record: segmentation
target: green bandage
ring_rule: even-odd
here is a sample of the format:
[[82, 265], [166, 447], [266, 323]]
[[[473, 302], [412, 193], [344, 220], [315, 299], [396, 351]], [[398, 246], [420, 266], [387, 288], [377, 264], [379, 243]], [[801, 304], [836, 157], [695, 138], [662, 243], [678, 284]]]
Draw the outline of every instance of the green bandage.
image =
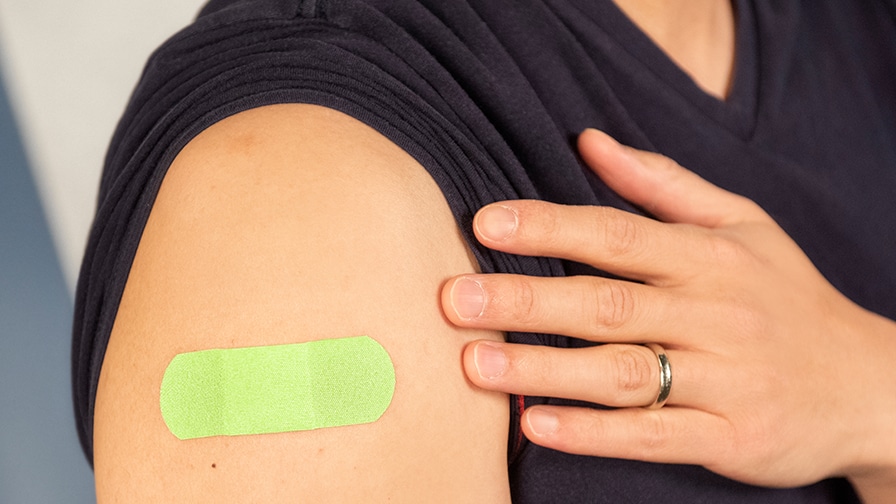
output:
[[297, 344], [198, 351], [175, 356], [166, 370], [161, 384], [160, 405], [162, 416], [170, 431], [180, 440], [221, 435], [230, 436], [298, 431], [375, 422], [380, 418], [391, 402], [395, 384], [395, 374], [390, 356], [380, 344], [367, 336], [326, 340]]

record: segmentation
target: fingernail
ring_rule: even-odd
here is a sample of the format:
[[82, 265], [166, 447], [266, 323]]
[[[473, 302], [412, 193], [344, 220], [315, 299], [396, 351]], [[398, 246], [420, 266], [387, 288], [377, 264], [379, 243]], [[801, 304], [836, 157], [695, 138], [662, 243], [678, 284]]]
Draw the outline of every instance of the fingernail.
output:
[[507, 360], [504, 352], [499, 346], [489, 343], [478, 343], [474, 350], [474, 360], [479, 376], [484, 379], [493, 379], [503, 374], [505, 370]]
[[516, 230], [518, 223], [518, 219], [516, 213], [510, 208], [498, 205], [493, 205], [485, 208], [480, 211], [477, 217], [477, 227], [481, 235], [493, 241], [500, 241], [505, 239], [509, 236]]
[[557, 416], [551, 412], [540, 409], [530, 409], [526, 415], [527, 421], [531, 430], [535, 435], [544, 436], [552, 434], [556, 432], [559, 425], [559, 421]]
[[485, 297], [484, 290], [478, 282], [467, 278], [461, 278], [455, 282], [451, 290], [451, 303], [454, 310], [459, 317], [466, 320], [474, 319], [482, 315], [485, 303]]

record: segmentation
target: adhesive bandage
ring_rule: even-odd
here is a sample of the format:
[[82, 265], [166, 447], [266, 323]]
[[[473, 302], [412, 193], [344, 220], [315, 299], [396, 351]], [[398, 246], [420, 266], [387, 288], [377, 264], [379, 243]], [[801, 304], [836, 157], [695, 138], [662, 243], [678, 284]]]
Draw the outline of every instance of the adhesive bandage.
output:
[[394, 367], [388, 354], [378, 342], [367, 336], [322, 340], [296, 344], [206, 350], [181, 354], [174, 357], [165, 371], [161, 386], [160, 406], [163, 419], [171, 432], [181, 440], [213, 436], [232, 436], [299, 431], [375, 422], [379, 419], [391, 403], [395, 385]]

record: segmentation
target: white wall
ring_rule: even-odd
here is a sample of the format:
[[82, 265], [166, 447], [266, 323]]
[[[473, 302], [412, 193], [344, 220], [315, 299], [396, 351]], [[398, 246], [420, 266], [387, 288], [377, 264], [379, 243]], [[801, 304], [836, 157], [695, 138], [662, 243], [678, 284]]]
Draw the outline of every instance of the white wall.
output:
[[0, 0], [0, 62], [3, 66], [11, 99], [69, 289], [73, 289], [91, 220], [102, 161], [111, 134], [148, 56], [155, 47], [192, 20], [205, 0]]

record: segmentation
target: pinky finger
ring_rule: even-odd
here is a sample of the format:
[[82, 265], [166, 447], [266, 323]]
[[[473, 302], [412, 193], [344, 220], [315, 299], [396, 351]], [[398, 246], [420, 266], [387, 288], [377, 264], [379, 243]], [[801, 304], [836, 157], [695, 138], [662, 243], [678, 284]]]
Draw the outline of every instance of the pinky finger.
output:
[[633, 408], [613, 410], [601, 410], [586, 408], [536, 406], [525, 410], [522, 419], [522, 430], [529, 440], [538, 445], [573, 454], [674, 464], [711, 465], [729, 448], [725, 446], [729, 425], [723, 418], [707, 412], [686, 408], [667, 407], [656, 410]]

